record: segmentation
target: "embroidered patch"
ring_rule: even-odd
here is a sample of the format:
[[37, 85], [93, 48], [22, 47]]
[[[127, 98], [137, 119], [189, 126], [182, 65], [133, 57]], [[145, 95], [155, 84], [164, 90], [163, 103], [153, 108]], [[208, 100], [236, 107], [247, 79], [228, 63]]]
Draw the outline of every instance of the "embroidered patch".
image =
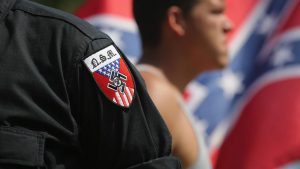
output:
[[134, 82], [130, 72], [124, 60], [113, 45], [107, 47], [88, 57], [84, 61], [85, 65], [86, 65], [92, 74], [94, 79], [101, 90], [105, 94], [109, 100], [122, 107], [127, 107], [127, 108], [131, 105], [133, 98], [135, 90], [134, 89]]

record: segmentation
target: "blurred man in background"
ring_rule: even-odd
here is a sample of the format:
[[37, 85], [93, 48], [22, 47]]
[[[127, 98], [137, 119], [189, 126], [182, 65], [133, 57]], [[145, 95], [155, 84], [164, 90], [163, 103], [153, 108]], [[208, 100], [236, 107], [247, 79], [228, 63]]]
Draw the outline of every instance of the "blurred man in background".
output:
[[188, 83], [200, 73], [210, 70], [224, 68], [228, 63], [228, 53], [226, 45], [226, 34], [231, 30], [232, 25], [229, 19], [224, 15], [225, 5], [223, 0], [143, 0], [134, 0], [133, 5], [134, 15], [140, 31], [143, 47], [142, 57], [139, 63], [138, 68], [145, 80], [147, 88], [151, 96], [167, 124], [171, 132], [173, 139], [172, 152], [182, 160], [184, 168], [210, 168], [209, 160], [205, 151], [205, 147], [203, 143], [203, 136], [199, 135], [197, 139], [192, 125], [187, 116], [187, 112], [182, 103], [181, 94]]

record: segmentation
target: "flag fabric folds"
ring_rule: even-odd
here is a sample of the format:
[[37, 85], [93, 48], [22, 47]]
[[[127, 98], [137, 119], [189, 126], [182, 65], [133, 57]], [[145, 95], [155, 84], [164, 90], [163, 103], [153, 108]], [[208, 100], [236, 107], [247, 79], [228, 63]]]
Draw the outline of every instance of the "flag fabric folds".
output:
[[228, 14], [236, 25], [236, 30], [231, 36], [230, 44], [231, 58], [231, 64], [226, 70], [208, 73], [198, 77], [196, 81], [190, 84], [186, 93], [187, 102], [194, 116], [206, 134], [206, 139], [215, 164], [217, 169], [259, 169], [300, 167], [298, 160], [300, 159], [300, 136], [299, 132], [300, 126], [300, 90], [297, 89], [300, 83], [300, 0], [275, 1], [269, 0], [250, 0], [246, 1], [228, 0]]

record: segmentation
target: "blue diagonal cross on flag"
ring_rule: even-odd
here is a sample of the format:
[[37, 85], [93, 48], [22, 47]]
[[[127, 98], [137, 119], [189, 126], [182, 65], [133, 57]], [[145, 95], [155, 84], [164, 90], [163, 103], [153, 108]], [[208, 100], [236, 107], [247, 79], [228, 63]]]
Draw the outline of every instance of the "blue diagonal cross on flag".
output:
[[[230, 43], [231, 57], [232, 61], [229, 68], [221, 72], [213, 72], [202, 75], [190, 85], [187, 91], [187, 100], [193, 116], [198, 120], [199, 125], [206, 133], [206, 139], [217, 169], [228, 169], [279, 168], [283, 169], [291, 167], [300, 168], [300, 136], [299, 132], [300, 126], [300, 92], [299, 88], [300, 78], [300, 0], [275, 1], [269, 0], [251, 0], [247, 1], [229, 0], [226, 3], [244, 8], [249, 8], [247, 14], [243, 16], [242, 12], [247, 10], [228, 7], [234, 21], [240, 23]], [[241, 3], [249, 3], [248, 6]]]

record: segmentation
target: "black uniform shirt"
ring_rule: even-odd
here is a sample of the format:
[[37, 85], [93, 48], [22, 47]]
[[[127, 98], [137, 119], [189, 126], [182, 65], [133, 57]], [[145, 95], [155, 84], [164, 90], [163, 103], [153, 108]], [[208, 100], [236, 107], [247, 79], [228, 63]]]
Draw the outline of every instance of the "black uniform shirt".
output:
[[135, 91], [131, 105], [127, 107], [119, 106], [109, 99], [97, 84], [90, 71], [83, 61], [90, 56], [112, 45], [123, 58], [123, 55], [108, 36], [96, 30], [92, 26], [77, 18], [66, 13], [24, 0], [0, 0], [0, 168], [17, 168], [17, 166], [26, 166], [34, 168], [43, 167], [50, 169], [89, 169], [154, 168], [179, 168], [180, 164], [174, 158], [170, 157], [171, 139], [168, 131], [158, 112], [147, 94], [141, 77], [124, 56], [123, 60], [127, 63], [127, 67], [133, 78]]

